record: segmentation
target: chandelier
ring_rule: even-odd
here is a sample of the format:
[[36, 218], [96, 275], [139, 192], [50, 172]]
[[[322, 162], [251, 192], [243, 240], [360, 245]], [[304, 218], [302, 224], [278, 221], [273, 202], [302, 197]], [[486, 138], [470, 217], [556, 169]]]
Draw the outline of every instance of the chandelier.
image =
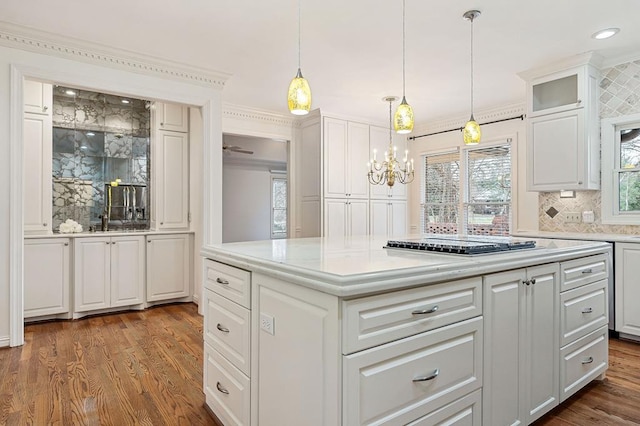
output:
[[399, 98], [390, 95], [382, 100], [389, 103], [389, 145], [388, 149], [384, 154], [384, 161], [380, 162], [377, 161], [377, 150], [373, 149], [373, 157], [367, 165], [369, 170], [368, 175], [369, 182], [374, 185], [382, 185], [386, 184], [391, 188], [397, 181], [403, 184], [410, 184], [414, 179], [414, 166], [413, 159], [408, 160], [408, 150], [405, 150], [405, 154], [402, 162], [398, 161], [397, 156], [397, 147], [393, 147], [392, 136], [392, 103]]

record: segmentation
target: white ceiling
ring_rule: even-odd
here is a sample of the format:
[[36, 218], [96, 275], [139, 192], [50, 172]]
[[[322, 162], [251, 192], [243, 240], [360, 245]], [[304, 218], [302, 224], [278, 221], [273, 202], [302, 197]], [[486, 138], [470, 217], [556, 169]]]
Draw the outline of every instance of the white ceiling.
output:
[[[461, 17], [466, 10], [478, 9], [483, 13], [474, 23], [475, 51], [475, 110], [523, 102], [526, 88], [516, 73], [588, 51], [596, 51], [609, 60], [640, 53], [640, 0], [538, 0], [529, 2], [509, 0], [406, 0], [406, 50], [407, 100], [413, 106], [417, 122], [469, 112], [469, 52], [470, 24]], [[223, 93], [223, 102], [287, 114], [286, 94], [289, 83], [297, 68], [297, 0], [112, 0], [99, 2], [82, 0], [3, 0], [0, 4], [0, 18], [8, 22], [212, 70], [231, 73]], [[388, 108], [380, 99], [387, 95], [402, 95], [402, 0], [302, 0], [302, 71], [310, 83], [313, 95], [313, 107], [324, 111], [383, 123], [388, 120]], [[599, 41], [590, 37], [596, 30], [617, 26], [623, 30], [611, 39]]]

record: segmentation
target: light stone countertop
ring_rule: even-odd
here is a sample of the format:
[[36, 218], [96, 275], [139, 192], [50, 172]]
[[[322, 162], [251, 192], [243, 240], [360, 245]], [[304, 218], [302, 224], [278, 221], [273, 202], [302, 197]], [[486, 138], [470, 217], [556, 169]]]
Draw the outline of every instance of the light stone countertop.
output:
[[555, 232], [545, 231], [527, 231], [521, 230], [513, 234], [514, 237], [547, 238], [561, 239], [574, 240], [596, 241], [613, 242], [621, 242], [640, 243], [640, 234], [616, 234], [594, 233]]
[[24, 235], [24, 239], [36, 239], [59, 238], [75, 238], [98, 237], [108, 237], [129, 236], [138, 235], [142, 236], [151, 235], [187, 234], [193, 234], [195, 231], [183, 230], [160, 231], [158, 230], [129, 230], [125, 231], [117, 230], [112, 231], [95, 231], [93, 232], [85, 231], [78, 233], [58, 233], [39, 235]]
[[[537, 248], [490, 254], [472, 255], [461, 255], [411, 251], [383, 248], [387, 240], [369, 236], [333, 239], [323, 238], [308, 238], [273, 240], [222, 244], [204, 248], [201, 252], [202, 256], [243, 269], [295, 283], [340, 297], [352, 297], [446, 281], [540, 264], [567, 260], [579, 257], [611, 252], [611, 245], [603, 242], [544, 239], [535, 239]], [[410, 236], [413, 240], [418, 236]]]

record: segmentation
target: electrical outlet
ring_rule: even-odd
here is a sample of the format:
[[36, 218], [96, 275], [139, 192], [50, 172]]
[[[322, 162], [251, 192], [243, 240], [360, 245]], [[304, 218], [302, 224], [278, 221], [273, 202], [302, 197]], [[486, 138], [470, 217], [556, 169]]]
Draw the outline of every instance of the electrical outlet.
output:
[[275, 322], [274, 317], [264, 313], [260, 313], [260, 328], [266, 332], [272, 335], [275, 335]]
[[581, 221], [581, 213], [579, 212], [566, 212], [565, 215], [565, 222], [568, 223], [580, 223]]

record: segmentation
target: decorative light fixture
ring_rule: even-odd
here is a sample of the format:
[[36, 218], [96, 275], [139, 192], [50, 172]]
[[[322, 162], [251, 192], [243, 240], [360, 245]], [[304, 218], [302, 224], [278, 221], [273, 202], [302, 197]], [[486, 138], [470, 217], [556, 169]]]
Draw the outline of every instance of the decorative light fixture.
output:
[[406, 81], [405, 64], [405, 0], [403, 0], [403, 15], [402, 26], [403, 30], [402, 39], [402, 48], [403, 50], [402, 54], [403, 62], [402, 66], [403, 78], [403, 93], [402, 100], [395, 113], [394, 118], [394, 128], [398, 134], [408, 134], [413, 130], [414, 124], [414, 116], [412, 108], [406, 101], [405, 92]]
[[477, 10], [471, 10], [463, 13], [463, 18], [471, 22], [471, 99], [471, 115], [463, 130], [463, 140], [466, 145], [477, 145], [481, 139], [481, 132], [479, 124], [475, 121], [473, 113], [473, 94], [474, 90], [473, 67], [473, 21], [480, 16], [481, 12]]
[[311, 106], [311, 93], [309, 85], [306, 79], [302, 76], [300, 64], [301, 41], [301, 19], [300, 6], [301, 0], [298, 0], [298, 68], [296, 76], [292, 80], [289, 87], [288, 96], [288, 107], [291, 113], [295, 115], [304, 115], [308, 114]]
[[387, 184], [390, 188], [395, 184], [396, 180], [403, 184], [411, 183], [414, 179], [414, 166], [413, 159], [408, 160], [408, 150], [405, 150], [405, 155], [401, 164], [396, 158], [397, 148], [393, 146], [392, 137], [392, 103], [399, 99], [394, 96], [389, 96], [382, 99], [386, 102], [389, 102], [389, 148], [384, 154], [384, 162], [377, 162], [377, 150], [373, 149], [373, 157], [367, 165], [369, 170], [368, 175], [369, 182], [374, 185], [380, 185]]

